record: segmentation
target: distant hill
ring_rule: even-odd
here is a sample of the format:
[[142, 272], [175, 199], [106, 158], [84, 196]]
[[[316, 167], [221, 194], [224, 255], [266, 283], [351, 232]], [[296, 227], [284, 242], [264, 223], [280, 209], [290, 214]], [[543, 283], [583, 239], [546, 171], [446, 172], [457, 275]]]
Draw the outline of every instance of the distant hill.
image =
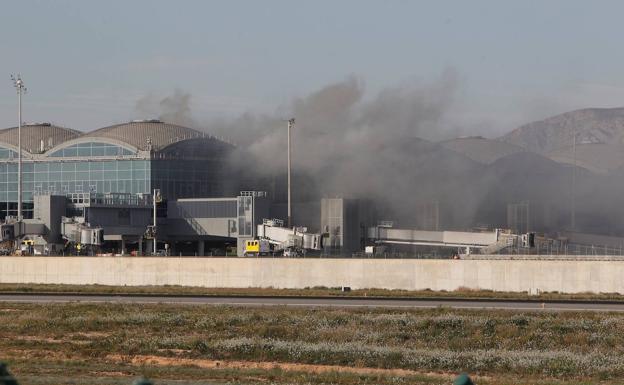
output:
[[576, 164], [589, 170], [600, 173], [606, 173], [624, 166], [624, 108], [588, 108], [569, 112], [521, 126], [504, 136], [500, 140], [543, 155], [558, 162], [570, 164], [574, 163], [573, 140], [576, 131]]
[[501, 138], [503, 141], [514, 144], [534, 152], [546, 153], [572, 145], [574, 132], [577, 132], [577, 143], [585, 143], [624, 144], [624, 108], [588, 108], [565, 113], [521, 126]]
[[618, 144], [592, 143], [585, 143], [583, 144], [578, 144], [576, 150], [576, 156], [573, 155], [574, 153], [572, 146], [556, 149], [544, 155], [559, 163], [573, 164], [596, 173], [605, 174], [624, 168], [624, 145]]
[[494, 139], [488, 139], [478, 136], [472, 137], [463, 137], [440, 142], [440, 145], [445, 148], [461, 154], [481, 164], [490, 164], [501, 158], [520, 152], [526, 152], [523, 148], [513, 144]]
[[[620, 219], [624, 214], [624, 182], [620, 175], [624, 175], [624, 108], [601, 113], [587, 110], [571, 113], [523, 126], [503, 138], [489, 139], [478, 137], [466, 137], [449, 140], [438, 143], [440, 149], [451, 150], [457, 154], [451, 157], [447, 151], [434, 158], [427, 151], [421, 152], [429, 160], [418, 165], [425, 166], [430, 173], [418, 177], [422, 181], [419, 191], [438, 191], [445, 217], [440, 219], [443, 227], [453, 226], [459, 229], [469, 223], [478, 223], [501, 227], [506, 227], [507, 207], [508, 203], [531, 202], [540, 209], [532, 215], [543, 215], [543, 228], [553, 231], [569, 228], [572, 190], [576, 190], [576, 222], [577, 230], [593, 233], [610, 234], [624, 234], [624, 225]], [[575, 161], [571, 147], [565, 143], [566, 136], [572, 137], [577, 130], [578, 140]], [[465, 169], [458, 172], [456, 166], [463, 156], [473, 161], [466, 164]], [[433, 175], [442, 175], [458, 183], [444, 182]], [[510, 137], [517, 142], [520, 136], [523, 146], [507, 141]], [[570, 166], [574, 161], [578, 167], [575, 174]], [[443, 157], [448, 157], [454, 161], [441, 162]], [[546, 145], [536, 138], [546, 141]], [[574, 183], [573, 174], [577, 177]]]

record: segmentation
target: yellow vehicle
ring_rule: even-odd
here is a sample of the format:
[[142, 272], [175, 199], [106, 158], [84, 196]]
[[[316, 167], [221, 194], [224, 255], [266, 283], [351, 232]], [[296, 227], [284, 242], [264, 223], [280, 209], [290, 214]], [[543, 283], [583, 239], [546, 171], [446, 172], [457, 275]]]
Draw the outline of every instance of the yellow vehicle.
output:
[[270, 248], [270, 244], [268, 240], [261, 240], [256, 239], [252, 240], [247, 240], [245, 243], [245, 247], [244, 256], [254, 256], [267, 255], [271, 252]]

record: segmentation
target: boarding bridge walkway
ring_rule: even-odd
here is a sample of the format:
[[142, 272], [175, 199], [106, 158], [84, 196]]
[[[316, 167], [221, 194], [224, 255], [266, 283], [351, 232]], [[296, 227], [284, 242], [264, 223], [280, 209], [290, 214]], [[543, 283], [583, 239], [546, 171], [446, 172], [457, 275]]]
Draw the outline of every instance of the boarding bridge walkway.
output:
[[468, 255], [471, 249], [478, 249], [482, 252], [493, 253], [507, 246], [508, 246], [507, 234], [502, 234], [497, 230], [489, 232], [469, 232], [447, 231], [428, 231], [409, 229], [400, 229], [376, 226], [368, 228], [368, 238], [378, 244], [392, 244], [415, 245], [465, 248]]
[[257, 225], [257, 235], [260, 239], [264, 239], [277, 246], [279, 250], [288, 247], [296, 247], [308, 250], [322, 250], [323, 238], [323, 234], [308, 232], [307, 228], [303, 227], [299, 227], [289, 228], [283, 227], [283, 221], [276, 219], [264, 219], [263, 224]]

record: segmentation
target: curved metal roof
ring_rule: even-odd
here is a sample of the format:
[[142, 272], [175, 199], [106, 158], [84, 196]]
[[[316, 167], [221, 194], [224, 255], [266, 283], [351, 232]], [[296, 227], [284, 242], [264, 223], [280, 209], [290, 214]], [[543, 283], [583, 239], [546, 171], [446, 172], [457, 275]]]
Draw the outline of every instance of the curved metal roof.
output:
[[[45, 151], [59, 144], [75, 138], [81, 135], [81, 132], [67, 128], [53, 125], [49, 123], [34, 123], [32, 124], [26, 124], [22, 126], [22, 150], [32, 153], [41, 153], [41, 147], [43, 141], [43, 150]], [[19, 142], [18, 135], [18, 127], [13, 127], [0, 130], [0, 142], [2, 142], [17, 147]]]
[[209, 135], [193, 129], [172, 124], [162, 122], [158, 120], [141, 120], [105, 127], [85, 134], [80, 138], [102, 138], [111, 139], [126, 143], [142, 150], [146, 150], [150, 148], [150, 142], [152, 150], [159, 150], [174, 143], [194, 138], [209, 138]]
[[200, 137], [193, 140], [182, 140], [161, 148], [158, 152], [166, 157], [172, 156], [178, 158], [197, 158], [212, 159], [222, 157], [234, 147], [229, 143], [220, 140], [211, 136]]
[[[102, 141], [139, 150], [152, 150], [160, 152], [171, 146], [167, 152], [172, 153], [187, 154], [187, 152], [205, 152], [205, 145], [212, 145], [212, 152], [231, 147], [231, 144], [205, 133], [189, 128], [156, 120], [140, 120], [101, 128], [91, 132], [83, 132], [46, 123], [26, 124], [22, 126], [22, 149], [32, 154], [46, 153], [73, 144], [91, 141]], [[4, 143], [6, 147], [11, 147], [16, 150], [18, 145], [18, 127], [0, 129], [0, 146]], [[203, 146], [204, 150], [200, 151], [194, 150], [197, 145]], [[203, 139], [196, 145], [190, 139]], [[171, 145], [186, 143], [183, 148]], [[225, 145], [214, 147], [218, 144]]]

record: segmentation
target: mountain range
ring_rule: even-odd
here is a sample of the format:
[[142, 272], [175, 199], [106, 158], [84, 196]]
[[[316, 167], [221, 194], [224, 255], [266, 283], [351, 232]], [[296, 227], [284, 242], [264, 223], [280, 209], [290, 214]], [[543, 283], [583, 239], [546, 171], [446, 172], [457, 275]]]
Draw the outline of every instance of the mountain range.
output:
[[577, 219], [574, 230], [611, 235], [624, 235], [623, 210], [624, 198], [624, 108], [591, 108], [568, 112], [542, 120], [526, 124], [498, 138], [465, 137], [439, 142], [441, 148], [463, 155], [471, 161], [481, 164], [476, 177], [468, 183], [481, 188], [466, 186], [466, 191], [478, 191], [482, 194], [481, 205], [474, 211], [476, 221], [503, 226], [506, 206], [511, 203], [530, 202], [535, 203], [532, 216], [548, 217], [548, 225], [543, 226], [545, 231], [569, 229], [571, 225], [571, 213], [574, 206]]
[[[360, 142], [357, 151], [340, 152], [323, 168], [314, 172], [299, 171], [293, 199], [299, 203], [317, 201], [322, 197], [341, 196], [366, 199], [376, 203], [378, 217], [395, 221], [398, 227], [455, 230], [469, 230], [476, 227], [511, 228], [509, 212], [516, 206], [528, 205], [531, 231], [554, 233], [566, 230], [624, 237], [624, 108], [576, 110], [522, 126], [498, 138], [464, 137], [438, 142], [433, 142], [414, 137], [397, 137], [380, 135], [369, 142]], [[281, 201], [285, 201], [284, 181], [274, 181], [266, 186]], [[423, 223], [436, 224], [434, 228], [423, 228]], [[435, 220], [422, 218], [434, 214]], [[335, 140], [342, 140], [337, 133]]]
[[624, 108], [589, 108], [572, 111], [523, 125], [500, 137], [492, 139], [477, 137], [466, 137], [449, 140], [439, 143], [444, 147], [464, 155], [471, 159], [484, 164], [490, 164], [501, 158], [514, 153], [525, 151], [540, 155], [559, 163], [573, 165], [584, 168], [595, 173], [606, 174], [621, 169], [624, 165]]

